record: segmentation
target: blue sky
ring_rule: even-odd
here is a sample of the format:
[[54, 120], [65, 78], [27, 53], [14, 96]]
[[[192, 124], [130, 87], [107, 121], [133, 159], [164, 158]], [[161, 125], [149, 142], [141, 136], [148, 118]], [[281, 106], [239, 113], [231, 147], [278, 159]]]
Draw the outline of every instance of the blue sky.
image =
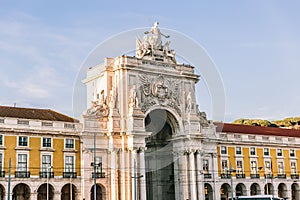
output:
[[[0, 12], [0, 75], [0, 105], [12, 105], [16, 102], [19, 107], [31, 107], [50, 108], [73, 116], [72, 103], [73, 86], [82, 63], [92, 50], [99, 44], [113, 35], [136, 28], [151, 27], [156, 19], [160, 23], [160, 27], [176, 30], [192, 38], [204, 47], [218, 68], [224, 83], [226, 98], [226, 108], [225, 121], [231, 121], [238, 118], [260, 118], [272, 120], [292, 116], [299, 116], [300, 110], [298, 89], [300, 82], [298, 70], [300, 65], [300, 13], [300, 1], [254, 0], [235, 1], [231, 0], [221, 1], [149, 1], [145, 4], [138, 1], [94, 1], [90, 0], [82, 1], [1, 1]], [[200, 83], [197, 89], [197, 97], [201, 110], [207, 112], [209, 117], [212, 110], [209, 94], [205, 89], [205, 83]]]

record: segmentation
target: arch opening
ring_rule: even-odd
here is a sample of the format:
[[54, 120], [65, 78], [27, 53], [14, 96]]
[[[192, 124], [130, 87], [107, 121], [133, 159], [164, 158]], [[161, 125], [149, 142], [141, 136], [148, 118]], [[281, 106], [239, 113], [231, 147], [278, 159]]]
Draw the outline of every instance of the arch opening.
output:
[[[52, 185], [50, 183], [48, 186], [48, 192], [47, 189], [47, 184], [45, 184], [47, 183], [43, 184], [39, 187], [37, 192], [38, 192], [37, 200], [53, 200], [54, 198], [54, 189]], [[48, 199], [47, 196], [47, 191], [48, 193]]]
[[151, 132], [150, 137], [146, 138], [146, 145], [147, 149], [145, 152], [146, 176], [146, 185], [147, 199], [162, 199], [175, 200], [175, 192], [174, 169], [174, 161], [172, 139], [175, 134], [177, 130], [178, 125], [177, 121], [173, 115], [169, 112], [165, 110], [161, 109], [151, 111], [146, 117], [145, 120], [145, 128], [147, 132]]
[[30, 189], [28, 185], [23, 183], [19, 183], [21, 184], [17, 184], [14, 188], [12, 194], [12, 200], [29, 200], [30, 198], [30, 193], [31, 195]]

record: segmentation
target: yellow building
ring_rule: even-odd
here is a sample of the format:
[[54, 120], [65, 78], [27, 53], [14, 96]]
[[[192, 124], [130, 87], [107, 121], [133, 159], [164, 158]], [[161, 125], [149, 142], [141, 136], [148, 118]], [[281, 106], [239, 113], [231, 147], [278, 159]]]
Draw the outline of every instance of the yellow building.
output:
[[[217, 163], [218, 167], [216, 180], [205, 180], [206, 195], [207, 199], [213, 199], [213, 194], [208, 193], [213, 193], [221, 199], [228, 199], [231, 195], [231, 187], [232, 187], [234, 196], [262, 194], [273, 194], [276, 196], [283, 197], [294, 200], [300, 200], [299, 189], [299, 170], [300, 162], [299, 158], [300, 154], [300, 131], [288, 129], [268, 127], [263, 127], [243, 125], [229, 124], [216, 124], [218, 136], [217, 149]], [[232, 185], [231, 184], [232, 177]]]
[[80, 173], [81, 147], [79, 135], [77, 129], [79, 125], [78, 121], [72, 118], [56, 112], [52, 110], [27, 108], [8, 107], [0, 106], [0, 200], [6, 199], [10, 193], [10, 199], [16, 200], [21, 199], [29, 199], [33, 200], [38, 199], [56, 199], [79, 199], [81, 194], [80, 185]]

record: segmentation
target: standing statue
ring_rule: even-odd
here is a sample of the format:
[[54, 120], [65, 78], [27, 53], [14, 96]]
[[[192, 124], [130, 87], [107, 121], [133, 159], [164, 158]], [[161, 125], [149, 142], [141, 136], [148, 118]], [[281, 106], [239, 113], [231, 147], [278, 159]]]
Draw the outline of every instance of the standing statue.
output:
[[138, 108], [139, 104], [138, 106], [138, 98], [137, 94], [136, 87], [134, 84], [130, 90], [129, 103], [129, 107], [132, 108]]
[[167, 38], [169, 38], [169, 36], [167, 35], [163, 35], [165, 34], [161, 33], [160, 29], [158, 27], [159, 23], [157, 21], [153, 24], [155, 25], [150, 29], [150, 31], [143, 32], [146, 34], [150, 34], [148, 33], [152, 34], [149, 38], [148, 36], [148, 41], [152, 48], [153, 49], [161, 49], [162, 47], [162, 43], [161, 36], [163, 36]]

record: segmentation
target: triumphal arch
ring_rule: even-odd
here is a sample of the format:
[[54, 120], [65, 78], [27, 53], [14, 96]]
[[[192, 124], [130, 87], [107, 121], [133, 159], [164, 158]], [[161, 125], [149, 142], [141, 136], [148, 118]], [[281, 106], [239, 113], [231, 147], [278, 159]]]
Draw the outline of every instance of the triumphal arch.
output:
[[176, 61], [176, 53], [171, 47], [170, 37], [160, 31], [157, 21], [152, 28], [144, 33], [144, 38], [136, 38], [136, 56], [123, 55], [115, 58], [106, 58], [102, 64], [92, 67], [88, 70], [86, 78], [83, 82], [87, 88], [87, 110], [83, 117], [83, 128], [82, 137], [83, 145], [82, 164], [84, 169], [82, 189], [85, 199], [93, 199], [93, 179], [96, 175], [97, 189], [97, 199], [124, 200], [146, 199], [151, 200], [169, 200], [204, 199], [203, 168], [202, 157], [208, 157], [212, 165], [217, 166], [215, 156], [216, 150], [207, 138], [215, 137], [215, 126], [206, 119], [206, 114], [200, 111], [196, 102], [195, 91], [195, 85], [201, 78], [196, 74], [193, 66], [186, 64], [181, 64]]

